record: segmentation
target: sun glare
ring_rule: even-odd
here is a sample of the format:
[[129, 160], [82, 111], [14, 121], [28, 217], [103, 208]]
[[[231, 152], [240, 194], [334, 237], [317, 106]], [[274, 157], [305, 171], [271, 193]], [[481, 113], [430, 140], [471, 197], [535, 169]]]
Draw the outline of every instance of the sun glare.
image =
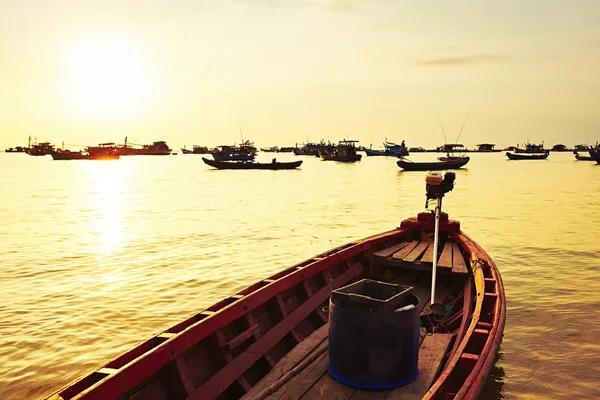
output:
[[71, 49], [67, 61], [67, 76], [70, 99], [74, 108], [81, 114], [102, 117], [110, 117], [127, 115], [141, 111], [144, 102], [148, 94], [148, 80], [143, 59], [138, 48], [126, 39], [118, 36], [100, 36], [82, 40]]

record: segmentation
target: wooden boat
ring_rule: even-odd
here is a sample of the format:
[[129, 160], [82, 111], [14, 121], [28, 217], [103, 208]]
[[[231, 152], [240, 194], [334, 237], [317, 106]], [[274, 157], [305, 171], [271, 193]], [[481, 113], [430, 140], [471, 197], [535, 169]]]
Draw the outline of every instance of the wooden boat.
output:
[[549, 154], [549, 152], [541, 153], [542, 154], [528, 153], [516, 153], [506, 152], [507, 157], [511, 160], [544, 160], [548, 158]]
[[404, 140], [400, 143], [402, 144], [397, 144], [393, 142], [389, 142], [387, 139], [383, 142], [385, 150], [387, 151], [389, 155], [394, 156], [400, 158], [405, 157], [409, 155], [409, 150], [406, 148]]
[[89, 159], [89, 154], [81, 151], [59, 150], [55, 150], [57, 151], [51, 151], [51, 155], [54, 160], [72, 160], [85, 159]]
[[50, 142], [44, 142], [40, 143], [31, 145], [28, 154], [32, 156], [44, 156], [50, 154], [54, 149], [54, 145], [50, 144]]
[[288, 162], [277, 162], [274, 158], [271, 163], [259, 163], [250, 161], [246, 162], [219, 161], [207, 159], [203, 157], [202, 159], [204, 163], [215, 168], [220, 169], [226, 169], [231, 170], [236, 169], [251, 170], [249, 169], [268, 170], [286, 170], [298, 168], [302, 164], [302, 160], [298, 161]]
[[574, 153], [576, 160], [583, 161], [595, 161], [595, 159], [591, 156], [587, 155], [589, 156], [579, 154], [577, 151], [574, 151]]
[[276, 146], [272, 147], [264, 148], [260, 148], [261, 151], [264, 152], [280, 152], [280, 149]]
[[442, 170], [457, 169], [462, 167], [468, 163], [470, 159], [469, 157], [464, 157], [459, 159], [454, 159], [446, 161], [420, 162], [415, 162], [403, 159], [397, 161], [397, 165], [404, 170], [409, 171], [429, 171]]
[[5, 149], [5, 152], [8, 153], [22, 153], [26, 152], [26, 148], [21, 146], [16, 146], [18, 147], [12, 148], [13, 147]]
[[57, 150], [50, 153], [54, 161], [55, 160], [102, 160], [119, 159], [120, 155], [118, 151], [114, 148], [98, 146], [99, 147], [89, 147], [84, 151]]
[[255, 157], [255, 148], [244, 145], [238, 146], [222, 145], [215, 148], [212, 153], [213, 158], [217, 161], [252, 161]]
[[545, 153], [546, 151], [543, 144], [533, 144], [529, 142], [527, 142], [524, 149], [519, 148], [519, 147], [515, 148], [515, 153], [534, 153], [532, 154], [541, 153]]
[[170, 155], [173, 150], [169, 147], [165, 141], [156, 141], [151, 144], [137, 145], [130, 143], [128, 145], [127, 137], [126, 137], [123, 145], [117, 147], [120, 155], [124, 156], [141, 155]]
[[295, 155], [303, 155], [314, 156], [319, 157], [321, 152], [332, 153], [334, 152], [335, 148], [331, 143], [326, 143], [323, 139], [318, 143], [314, 143], [310, 142], [305, 144], [301, 147], [296, 147], [292, 150]]
[[364, 150], [367, 156], [388, 156], [390, 155], [389, 151], [383, 150], [376, 150], [365, 148]]
[[[435, 249], [430, 237], [434, 227], [432, 213], [421, 213], [417, 217], [403, 220], [398, 228], [340, 246], [285, 269], [230, 296], [178, 323], [52, 394], [47, 399], [55, 400], [168, 399], [267, 399], [283, 397], [289, 399], [370, 399], [374, 398], [473, 399], [477, 398], [496, 359], [504, 330], [506, 310], [502, 279], [492, 259], [484, 250], [460, 229], [460, 223], [441, 213], [439, 221], [439, 246]], [[327, 306], [333, 290], [343, 287], [364, 277], [384, 282], [410, 285], [418, 299], [421, 327], [418, 354], [418, 378], [406, 387], [378, 391], [358, 389], [340, 383], [327, 372], [329, 317]], [[432, 260], [438, 257], [436, 289], [446, 311], [444, 316], [430, 312], [430, 296]]]
[[357, 154], [355, 144], [359, 141], [353, 140], [343, 140], [336, 146], [334, 150], [330, 152], [321, 150], [319, 152], [321, 159], [325, 161], [352, 162], [360, 161], [363, 155]]
[[193, 145], [193, 149], [191, 150], [185, 148], [181, 148], [182, 154], [209, 154], [212, 152], [205, 146]]

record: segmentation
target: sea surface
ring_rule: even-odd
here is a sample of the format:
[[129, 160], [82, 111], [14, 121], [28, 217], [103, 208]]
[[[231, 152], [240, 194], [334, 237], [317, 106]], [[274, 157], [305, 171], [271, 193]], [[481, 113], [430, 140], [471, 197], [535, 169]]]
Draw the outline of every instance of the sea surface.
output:
[[[365, 157], [354, 165], [321, 161], [314, 157], [260, 153], [259, 160], [303, 159], [302, 168], [290, 171], [216, 171], [204, 165], [199, 155], [129, 157], [113, 161], [53, 161], [50, 156], [34, 157], [23, 154], [0, 154], [0, 400], [41, 398], [151, 336], [223, 298], [275, 272], [338, 245], [396, 227], [401, 220], [424, 210], [425, 172], [402, 172], [391, 157]], [[456, 174], [456, 189], [445, 198], [444, 209], [493, 257], [501, 272], [507, 296], [507, 321], [500, 356], [482, 398], [499, 399], [600, 399], [600, 164], [576, 161], [572, 153], [552, 153], [547, 161], [508, 161], [503, 153], [471, 154], [471, 162]], [[433, 153], [411, 155], [412, 160], [435, 159]]]

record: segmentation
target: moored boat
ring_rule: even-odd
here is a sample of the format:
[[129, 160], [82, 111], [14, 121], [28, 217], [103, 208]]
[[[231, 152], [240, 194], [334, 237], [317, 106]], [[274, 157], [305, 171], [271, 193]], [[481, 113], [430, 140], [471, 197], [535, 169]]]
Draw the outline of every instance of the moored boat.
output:
[[185, 148], [185, 145], [182, 149], [181, 147], [182, 154], [209, 154], [212, 152], [206, 146], [194, 145], [193, 144], [193, 149], [191, 150]]
[[319, 154], [322, 160], [327, 161], [349, 162], [353, 162], [360, 161], [363, 155], [357, 154], [355, 144], [359, 141], [353, 140], [344, 140], [340, 141], [333, 151], [320, 151]]
[[[504, 329], [506, 314], [505, 296], [501, 276], [491, 257], [474, 241], [462, 231], [459, 222], [452, 220], [436, 206], [435, 214], [427, 212], [401, 222], [398, 228], [339, 246], [272, 275], [182, 321], [52, 394], [47, 399], [109, 400], [190, 399], [265, 399], [271, 395], [292, 399], [337, 398], [336, 394], [343, 393], [345, 399], [396, 398], [454, 399], [474, 399], [478, 397], [496, 360]], [[333, 347], [340, 344], [331, 333], [336, 331], [330, 322], [338, 305], [329, 297], [356, 281], [367, 277], [381, 284], [406, 285], [416, 300], [412, 305], [417, 317], [416, 341], [410, 343], [417, 348], [417, 378], [403, 387], [365, 390], [344, 384], [331, 368], [333, 364]], [[393, 337], [394, 331], [377, 329], [369, 341], [370, 346], [377, 346], [379, 334]], [[358, 366], [373, 371], [386, 354], [378, 353], [376, 364]], [[435, 240], [427, 239], [433, 231]]]
[[54, 160], [107, 160], [118, 159], [120, 158], [120, 154], [115, 147], [103, 145], [93, 146], [88, 147], [83, 151], [73, 151], [60, 149], [50, 152], [51, 155]]
[[54, 160], [68, 160], [85, 159], [89, 159], [89, 154], [82, 151], [74, 151], [58, 149], [58, 150], [51, 151], [51, 155]]
[[583, 161], [595, 161], [594, 157], [593, 157], [589, 155], [582, 155], [577, 152], [579, 151], [574, 151], [574, 153], [576, 160]]
[[50, 154], [52, 150], [53, 151], [55, 146], [51, 144], [49, 143], [51, 142], [41, 142], [43, 143], [38, 143], [31, 145], [28, 152], [27, 153], [32, 156], [44, 156]]
[[288, 170], [298, 168], [302, 164], [303, 160], [288, 162], [278, 162], [274, 158], [271, 163], [261, 163], [250, 161], [221, 161], [211, 160], [203, 157], [202, 159], [205, 164], [218, 169], [235, 170]]
[[406, 159], [402, 159], [397, 161], [397, 165], [401, 168], [406, 171], [431, 171], [442, 170], [457, 169], [462, 167], [468, 163], [470, 159], [469, 157], [464, 157], [459, 159], [453, 159], [445, 161], [420, 162], [422, 161], [414, 162]]
[[544, 160], [548, 158], [549, 154], [549, 152], [541, 153], [542, 154], [530, 153], [516, 153], [506, 152], [506, 156], [511, 160]]
[[26, 148], [21, 146], [16, 146], [18, 147], [12, 148], [13, 147], [5, 149], [5, 152], [8, 153], [22, 153], [26, 152]]
[[157, 141], [150, 144], [145, 144], [140, 147], [134, 147], [127, 143], [127, 136], [123, 145], [124, 146], [119, 146], [118, 149], [119, 153], [124, 156], [141, 155], [170, 155], [172, 151], [169, 147], [165, 141]]
[[387, 141], [387, 139], [383, 142], [385, 150], [388, 152], [389, 155], [394, 156], [400, 158], [408, 156], [410, 154], [408, 149], [406, 147], [404, 139], [400, 144], [399, 144], [392, 142]]
[[212, 152], [213, 158], [217, 161], [250, 161], [254, 159], [256, 153], [256, 149], [250, 142], [246, 141], [245, 143], [239, 146], [233, 145], [225, 145], [217, 146]]
[[516, 152], [514, 153], [546, 153], [546, 151], [544, 148], [544, 144], [533, 144], [529, 142], [527, 142], [524, 149], [522, 149], [517, 146], [514, 151]]
[[390, 155], [389, 151], [383, 150], [376, 150], [365, 148], [364, 150], [367, 156], [388, 156]]
[[446, 152], [448, 154], [444, 157], [438, 157], [438, 160], [443, 161], [448, 161], [463, 160], [467, 158], [466, 153], [467, 149], [461, 144], [446, 144], [440, 147], [440, 151]]

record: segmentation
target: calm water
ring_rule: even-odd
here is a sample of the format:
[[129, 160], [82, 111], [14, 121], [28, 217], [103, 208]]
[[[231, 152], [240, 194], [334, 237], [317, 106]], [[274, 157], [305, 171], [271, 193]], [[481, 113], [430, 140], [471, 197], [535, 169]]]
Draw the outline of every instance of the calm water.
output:
[[[197, 154], [162, 157], [132, 157], [110, 162], [92, 161], [53, 161], [48, 157], [33, 157], [22, 154], [0, 154], [0, 399], [40, 398], [172, 324], [274, 272], [337, 245], [396, 227], [401, 219], [414, 215], [424, 207], [424, 172], [401, 172], [392, 158], [366, 157], [359, 163], [346, 165], [305, 157], [301, 171], [215, 171], [205, 166]], [[548, 161], [508, 161], [502, 153], [473, 155], [466, 169], [457, 172], [457, 188], [445, 199], [445, 211], [461, 221], [463, 229], [483, 246], [495, 260], [503, 276], [507, 297], [507, 323], [499, 361], [484, 398], [561, 399], [600, 398], [600, 267], [597, 256], [600, 250], [600, 165], [575, 161], [571, 153], [552, 153]], [[420, 154], [412, 159], [432, 159], [434, 154]], [[292, 155], [277, 155], [278, 159], [297, 159]]]

